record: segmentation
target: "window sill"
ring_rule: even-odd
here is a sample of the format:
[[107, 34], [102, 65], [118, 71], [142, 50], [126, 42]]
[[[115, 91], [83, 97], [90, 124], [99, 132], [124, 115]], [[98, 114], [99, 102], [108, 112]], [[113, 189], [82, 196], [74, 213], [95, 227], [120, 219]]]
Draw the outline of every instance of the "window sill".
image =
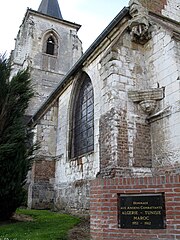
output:
[[94, 154], [94, 151], [91, 151], [86, 153], [73, 158], [70, 158], [69, 161], [75, 161], [81, 158], [86, 157], [90, 155]]
[[57, 58], [57, 55], [53, 55], [45, 53], [43, 53], [41, 54], [48, 57]]

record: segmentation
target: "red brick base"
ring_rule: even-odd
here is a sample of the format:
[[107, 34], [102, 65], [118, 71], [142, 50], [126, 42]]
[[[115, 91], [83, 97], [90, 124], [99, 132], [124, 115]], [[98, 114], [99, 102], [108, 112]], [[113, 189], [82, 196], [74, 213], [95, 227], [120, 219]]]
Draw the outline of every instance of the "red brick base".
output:
[[[92, 181], [91, 188], [90, 210], [91, 222], [91, 234], [92, 240], [103, 240], [107, 239], [112, 240], [117, 240], [121, 239], [126, 240], [158, 240], [156, 239], [165, 240], [174, 240], [180, 239], [180, 175], [178, 174], [170, 176], [148, 177], [140, 178], [125, 178], [103, 179], [97, 179]], [[166, 229], [123, 229], [118, 227], [118, 194], [128, 194], [132, 193], [164, 193], [165, 197], [166, 219]]]

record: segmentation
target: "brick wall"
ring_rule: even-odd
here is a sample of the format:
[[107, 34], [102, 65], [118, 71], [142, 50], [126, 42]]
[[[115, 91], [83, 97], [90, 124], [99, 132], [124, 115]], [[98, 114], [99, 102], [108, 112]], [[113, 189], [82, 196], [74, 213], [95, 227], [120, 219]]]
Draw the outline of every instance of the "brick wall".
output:
[[151, 144], [150, 129], [150, 125], [146, 124], [144, 124], [136, 123], [136, 127], [137, 131], [134, 143], [134, 162], [133, 166], [136, 167], [151, 167], [152, 163], [151, 148]]
[[100, 147], [100, 167], [101, 171], [106, 169], [108, 168], [109, 169], [116, 166], [125, 167], [129, 166], [128, 165], [128, 133], [126, 117], [126, 112], [122, 110], [118, 111], [113, 108], [112, 109], [100, 118], [100, 141], [99, 139]]
[[[107, 239], [112, 240], [117, 240], [121, 239], [126, 240], [153, 240], [157, 239], [164, 240], [174, 240], [180, 239], [180, 174], [173, 174], [171, 175], [154, 177], [134, 178], [125, 178], [103, 179], [97, 179], [92, 182], [91, 185], [90, 213], [91, 219], [91, 234], [92, 240], [103, 240]], [[165, 197], [166, 221], [166, 229], [123, 229], [118, 227], [118, 194], [132, 194], [132, 193], [136, 194], [141, 193], [164, 193]]]
[[150, 11], [154, 12], [155, 13], [160, 14], [167, 17], [179, 22], [180, 18], [180, 5], [179, 0], [139, 0], [144, 7]]
[[34, 180], [41, 181], [49, 181], [50, 178], [55, 178], [55, 161], [51, 160], [51, 161], [46, 160], [42, 159], [44, 160], [39, 160], [34, 163], [35, 167], [33, 168], [35, 169], [34, 173], [35, 175]]
[[42, 156], [34, 161], [32, 174], [33, 176], [33, 181], [30, 185], [29, 188], [33, 188], [30, 190], [32, 191], [31, 196], [29, 193], [29, 204], [28, 202], [29, 207], [37, 209], [49, 209], [53, 208], [54, 200], [54, 188], [55, 168], [55, 162], [53, 158], [50, 158]]
[[[101, 116], [100, 121], [100, 136], [99, 140], [100, 148], [100, 166], [101, 174], [105, 173], [108, 174], [108, 171], [111, 171], [112, 168], [119, 167], [129, 167], [130, 163], [128, 157], [130, 155], [129, 138], [131, 138], [127, 135], [131, 135], [133, 139], [133, 143], [132, 144], [133, 150], [132, 154], [133, 158], [132, 165], [134, 167], [140, 167], [147, 168], [152, 166], [151, 138], [150, 135], [150, 125], [145, 123], [137, 123], [133, 125], [128, 124], [127, 118], [127, 114], [125, 110], [118, 111], [113, 108], [104, 115]], [[135, 133], [129, 133], [133, 129]]]
[[161, 12], [164, 8], [167, 3], [167, 0], [140, 0], [140, 1], [144, 7], [145, 7], [149, 10], [159, 14], [161, 14]]

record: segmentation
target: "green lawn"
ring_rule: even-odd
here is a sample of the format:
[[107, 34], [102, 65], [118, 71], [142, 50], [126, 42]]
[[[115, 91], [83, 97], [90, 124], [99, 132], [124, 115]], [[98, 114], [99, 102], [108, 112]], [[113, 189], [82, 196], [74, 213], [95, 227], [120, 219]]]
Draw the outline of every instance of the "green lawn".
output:
[[55, 213], [43, 210], [29, 210], [21, 209], [16, 212], [19, 214], [23, 214], [28, 215], [33, 217], [34, 221], [30, 222], [18, 222], [4, 225], [0, 225], [0, 240], [67, 240], [67, 232], [81, 221], [78, 218], [71, 216], [63, 214]]

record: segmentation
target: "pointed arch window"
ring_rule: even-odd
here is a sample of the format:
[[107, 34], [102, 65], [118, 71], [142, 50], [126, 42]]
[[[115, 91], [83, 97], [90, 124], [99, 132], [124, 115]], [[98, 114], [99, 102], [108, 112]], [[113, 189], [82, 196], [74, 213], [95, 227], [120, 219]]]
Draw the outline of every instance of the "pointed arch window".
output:
[[44, 37], [43, 40], [43, 53], [53, 56], [57, 56], [58, 54], [58, 38], [57, 34], [54, 33], [54, 31], [49, 31], [51, 32], [47, 32]]
[[94, 150], [94, 98], [93, 87], [90, 79], [88, 75], [84, 73], [84, 80], [78, 92], [77, 93], [77, 97], [75, 101], [74, 108], [74, 112], [73, 133], [73, 137], [72, 156], [70, 157], [77, 157], [86, 153], [90, 152]]

